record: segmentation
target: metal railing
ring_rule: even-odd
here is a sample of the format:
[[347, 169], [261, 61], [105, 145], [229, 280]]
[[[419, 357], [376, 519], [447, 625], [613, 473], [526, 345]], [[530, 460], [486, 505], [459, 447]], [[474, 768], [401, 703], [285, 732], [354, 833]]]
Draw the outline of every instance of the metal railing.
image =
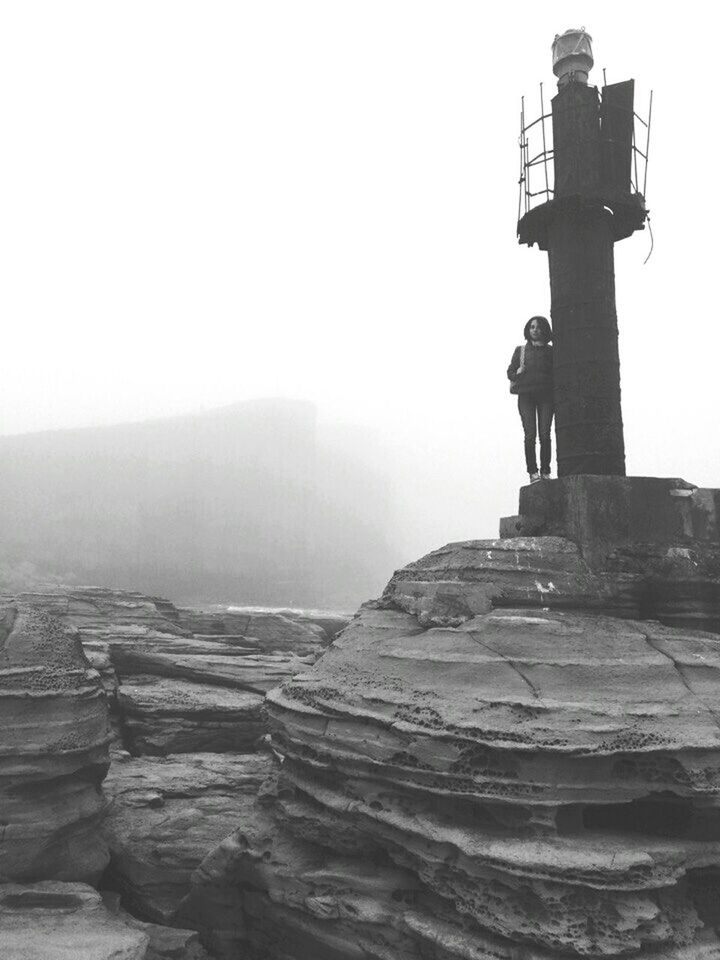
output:
[[[550, 184], [554, 181], [552, 162], [554, 155], [551, 142], [552, 132], [552, 121], [549, 126], [549, 137], [545, 121], [552, 120], [552, 113], [545, 113], [543, 87], [540, 82], [540, 116], [527, 124], [525, 117], [525, 97], [521, 97], [520, 130], [519, 144], [520, 148], [520, 165], [518, 215], [518, 220], [535, 206], [551, 199], [554, 192]], [[530, 131], [539, 126], [540, 135], [536, 142], [540, 149], [531, 155], [531, 142]], [[537, 185], [537, 176], [533, 177], [538, 167], [542, 168], [540, 176], [540, 188], [536, 190], [532, 188]], [[544, 197], [540, 202], [534, 199], [539, 196]], [[548, 171], [548, 162], [552, 165]]]
[[[636, 111], [633, 115], [634, 120], [642, 124], [645, 129], [645, 151], [640, 150], [636, 143], [636, 138], [637, 122], [633, 126], [633, 138], [632, 142], [634, 179], [631, 173], [631, 184], [633, 192], [639, 193], [646, 199], [647, 175], [653, 100], [653, 92], [651, 89], [650, 93], [648, 111], [648, 118], [646, 122]], [[638, 155], [642, 158], [640, 162], [643, 184], [642, 190], [639, 189], [638, 162]]]
[[[521, 98], [519, 147], [520, 159], [518, 210], [518, 220], [535, 207], [552, 199], [554, 195], [554, 151], [552, 139], [552, 112], [545, 110], [543, 83], [539, 84], [540, 115], [527, 124], [525, 98]], [[632, 162], [630, 182], [632, 193], [646, 197], [647, 175], [653, 95], [651, 90], [649, 101], [647, 122], [633, 110]], [[644, 128], [644, 150], [638, 146], [638, 123]]]

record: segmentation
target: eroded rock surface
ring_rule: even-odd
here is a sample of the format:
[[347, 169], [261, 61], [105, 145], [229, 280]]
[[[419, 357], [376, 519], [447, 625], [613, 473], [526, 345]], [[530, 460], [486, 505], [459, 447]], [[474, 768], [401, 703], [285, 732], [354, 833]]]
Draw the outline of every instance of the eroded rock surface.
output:
[[720, 636], [633, 618], [643, 588], [631, 574], [593, 571], [576, 544], [558, 536], [453, 544], [396, 573], [379, 603], [367, 605], [315, 665], [266, 697], [276, 751], [283, 756], [274, 789], [265, 788], [253, 814], [201, 864], [183, 908], [221, 955], [301, 960], [338, 958], [524, 960], [565, 956], [720, 957], [720, 886]]
[[111, 853], [111, 869], [105, 880], [121, 893], [126, 906], [139, 916], [160, 923], [171, 923], [178, 905], [189, 890], [191, 872], [229, 834], [242, 822], [271, 766], [271, 760], [263, 754], [240, 755], [211, 753], [182, 755], [165, 758], [116, 758], [113, 763], [104, 789], [111, 803], [103, 827]]
[[[170, 603], [120, 591], [86, 590], [27, 596], [3, 610], [0, 708], [6, 731], [0, 765], [0, 880], [102, 880], [120, 890], [128, 907], [142, 917], [164, 924], [174, 922], [175, 909], [189, 890], [192, 870], [242, 822], [272, 764], [268, 756], [254, 753], [267, 729], [263, 714], [264, 692], [310, 666], [329, 642], [323, 628], [269, 612], [234, 616], [206, 635], [194, 633]], [[123, 913], [121, 920], [150, 937], [146, 960], [206, 960], [195, 932], [136, 921]], [[76, 908], [97, 913], [94, 903], [81, 896], [82, 905], [68, 899], [52, 923], [63, 925]], [[112, 769], [103, 798], [99, 786], [109, 761], [108, 703], [114, 732]], [[137, 936], [126, 952], [125, 941], [108, 940], [113, 957], [135, 957]], [[103, 874], [110, 844], [112, 867]]]
[[264, 693], [313, 663], [329, 643], [327, 633], [318, 625], [272, 612], [178, 610], [171, 602], [162, 599], [95, 588], [84, 588], [24, 596], [22, 602], [62, 620], [67, 626], [77, 629], [87, 658], [100, 675], [110, 706], [115, 749], [158, 755], [179, 752], [250, 751], [265, 729], [259, 713]]
[[344, 626], [349, 618], [325, 617], [320, 616], [316, 619], [286, 611], [244, 611], [240, 609], [205, 609], [179, 608], [179, 622], [194, 634], [209, 636], [234, 636], [243, 639], [259, 652], [273, 653], [287, 651], [300, 655], [319, 655], [331, 636]]
[[208, 640], [195, 637], [189, 638], [174, 637], [153, 633], [141, 635], [114, 635], [106, 640], [115, 672], [122, 678], [140, 674], [147, 674], [262, 693], [281, 683], [314, 661], [315, 657], [299, 657], [291, 653], [259, 654], [241, 638], [215, 638]]
[[119, 894], [109, 891], [102, 891], [103, 902], [107, 909], [131, 928], [142, 931], [149, 939], [145, 960], [213, 960], [201, 945], [198, 933], [192, 930], [141, 921], [129, 914], [121, 905]]
[[5, 605], [0, 624], [0, 727], [3, 733], [0, 754], [0, 871], [1, 881], [69, 880], [96, 881], [107, 863], [107, 849], [98, 830], [104, 806], [100, 785], [107, 770], [109, 734], [107, 704], [99, 676], [84, 657], [78, 634], [66, 628], [58, 619], [25, 603]]
[[162, 755], [197, 752], [236, 753], [252, 752], [259, 737], [263, 735], [266, 728], [262, 712], [263, 698], [261, 694], [171, 679], [138, 676], [129, 679], [120, 687], [119, 708], [122, 719], [124, 741], [133, 754]]
[[165, 755], [175, 753], [210, 752], [251, 752], [266, 729], [261, 708], [265, 692], [305, 669], [314, 661], [314, 657], [298, 657], [291, 653], [258, 654], [239, 637], [220, 637], [206, 640], [195, 637], [173, 636], [139, 628], [108, 628], [100, 640], [97, 633], [84, 641], [88, 654], [99, 669], [111, 704], [116, 747], [136, 754]]
[[147, 933], [107, 909], [99, 893], [88, 885], [77, 883], [40, 882], [32, 885], [0, 884], [0, 954], [4, 960], [151, 960], [148, 951], [150, 939]]
[[[415, 942], [403, 929], [402, 916], [420, 893], [420, 885], [411, 872], [395, 867], [378, 849], [347, 837], [347, 846], [356, 856], [343, 856], [315, 844], [306, 842], [284, 829], [271, 812], [258, 805], [254, 811], [249, 811], [241, 827], [206, 858], [195, 874], [193, 890], [181, 907], [180, 917], [199, 929], [214, 955], [223, 960], [234, 960], [239, 956], [285, 959], [301, 956], [318, 960], [364, 960], [370, 956], [396, 960], [417, 956]], [[428, 931], [427, 947], [440, 935], [437, 926]]]
[[115, 627], [136, 626], [171, 633], [182, 633], [185, 629], [179, 625], [179, 613], [170, 601], [137, 593], [94, 587], [67, 588], [45, 593], [24, 593], [19, 595], [18, 600], [62, 619], [69, 625], [83, 631], [106, 627], [109, 623]]
[[594, 570], [584, 558], [578, 546], [570, 540], [558, 537], [520, 537], [502, 539], [453, 543], [433, 552], [397, 571], [384, 591], [381, 604], [388, 609], [399, 609], [416, 616], [420, 627], [461, 624], [471, 617], [499, 607], [547, 607], [601, 612], [630, 617], [639, 617], [643, 585], [639, 575]]

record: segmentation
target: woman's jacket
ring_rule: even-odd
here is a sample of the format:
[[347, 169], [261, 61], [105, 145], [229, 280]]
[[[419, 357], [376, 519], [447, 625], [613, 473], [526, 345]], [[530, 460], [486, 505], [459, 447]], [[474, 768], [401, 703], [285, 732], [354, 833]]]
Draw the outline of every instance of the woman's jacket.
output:
[[507, 369], [507, 375], [510, 380], [517, 381], [517, 394], [532, 393], [544, 394], [551, 393], [553, 388], [553, 347], [549, 344], [538, 346], [527, 343], [525, 351], [524, 371], [518, 378], [517, 371], [520, 365], [521, 347], [519, 346], [514, 350], [510, 364]]

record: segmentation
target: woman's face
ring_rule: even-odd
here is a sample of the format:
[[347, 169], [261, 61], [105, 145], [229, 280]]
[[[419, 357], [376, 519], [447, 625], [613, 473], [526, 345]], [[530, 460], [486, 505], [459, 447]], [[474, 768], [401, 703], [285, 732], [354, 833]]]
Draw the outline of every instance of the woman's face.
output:
[[538, 341], [544, 339], [541, 327], [539, 322], [537, 319], [533, 319], [530, 324], [529, 331], [530, 338], [534, 341]]

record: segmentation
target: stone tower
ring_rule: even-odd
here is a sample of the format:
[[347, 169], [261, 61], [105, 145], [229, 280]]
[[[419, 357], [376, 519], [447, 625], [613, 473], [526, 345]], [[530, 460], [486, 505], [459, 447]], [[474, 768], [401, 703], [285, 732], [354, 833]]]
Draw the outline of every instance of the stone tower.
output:
[[[614, 276], [614, 243], [643, 228], [646, 212], [644, 198], [632, 181], [634, 109], [634, 80], [608, 85], [601, 90], [588, 85], [588, 73], [593, 64], [590, 36], [582, 30], [571, 30], [555, 38], [553, 46], [554, 71], [558, 79], [558, 92], [552, 101], [554, 188], [546, 190], [547, 201], [526, 211], [518, 223], [519, 242], [548, 251], [554, 333], [554, 364], [558, 477], [580, 474], [626, 475], [620, 393], [618, 338]], [[544, 160], [550, 159], [550, 151], [544, 150]]]

